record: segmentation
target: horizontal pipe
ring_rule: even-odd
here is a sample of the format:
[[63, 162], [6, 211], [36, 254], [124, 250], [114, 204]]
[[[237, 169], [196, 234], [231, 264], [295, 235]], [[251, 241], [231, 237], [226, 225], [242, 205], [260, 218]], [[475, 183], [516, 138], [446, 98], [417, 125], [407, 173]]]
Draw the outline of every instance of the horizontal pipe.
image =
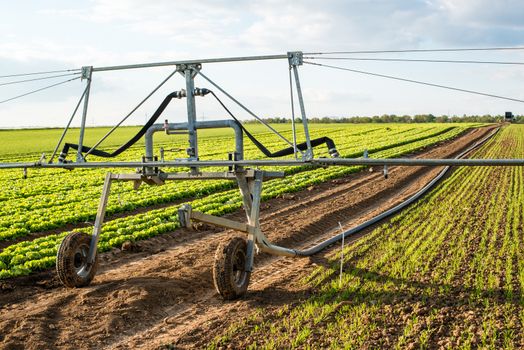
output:
[[343, 166], [352, 165], [369, 165], [367, 166], [380, 165], [419, 166], [524, 166], [524, 159], [413, 159], [407, 158], [385, 159], [371, 159], [316, 159], [312, 162], [316, 165], [339, 165]]
[[310, 161], [292, 160], [252, 160], [234, 161], [222, 160], [200, 161], [189, 161], [185, 159], [179, 160], [159, 162], [142, 162], [134, 161], [110, 162], [68, 163], [64, 164], [58, 163], [51, 164], [35, 162], [5, 163], [0, 163], [0, 169], [29, 168], [62, 168], [66, 169], [85, 168], [133, 168], [146, 166], [151, 167], [218, 167], [241, 166], [299, 166], [303, 165], [322, 166], [352, 166], [356, 165], [369, 166], [388, 165], [395, 166], [524, 166], [524, 159], [413, 159], [407, 158], [385, 159], [367, 159], [363, 158], [353, 159], [319, 159], [317, 158]]
[[167, 66], [180, 65], [184, 64], [187, 65], [195, 64], [214, 63], [236, 62], [243, 61], [275, 60], [276, 59], [288, 59], [288, 54], [280, 54], [278, 55], [248, 56], [215, 58], [205, 59], [182, 60], [180, 61], [169, 61], [148, 63], [112, 66], [98, 67], [93, 67], [92, 72], [110, 71], [143, 68], [147, 68]]
[[[235, 151], [242, 160], [243, 155], [243, 133], [240, 125], [233, 120], [212, 120], [210, 121], [197, 121], [195, 124], [196, 129], [202, 129], [225, 128], [229, 127], [233, 129], [235, 134]], [[153, 124], [146, 132], [144, 136], [145, 141], [146, 157], [147, 161], [153, 159], [153, 134], [157, 132], [166, 130], [166, 124]], [[168, 123], [167, 130], [184, 130], [188, 131], [189, 125], [187, 122], [182, 123]]]
[[268, 242], [263, 242], [262, 244], [258, 243], [257, 245], [261, 251], [274, 255], [290, 257], [295, 257], [299, 255], [299, 252], [293, 249], [283, 247], [272, 244]]

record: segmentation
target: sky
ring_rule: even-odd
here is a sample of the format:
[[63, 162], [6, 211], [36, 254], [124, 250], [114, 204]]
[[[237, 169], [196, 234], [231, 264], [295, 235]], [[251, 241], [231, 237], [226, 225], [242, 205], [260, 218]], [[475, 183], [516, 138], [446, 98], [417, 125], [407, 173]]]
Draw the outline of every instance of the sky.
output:
[[[252, 1], [214, 0], [186, 1], [167, 0], [15, 1], [0, 0], [0, 76], [22, 73], [151, 62], [220, 57], [283, 54], [289, 51], [311, 52], [524, 46], [524, 2], [517, 0], [433, 0], [413, 1], [391, 0], [355, 0], [295, 1], [273, 0]], [[475, 115], [512, 113], [524, 115], [524, 104], [418, 85], [305, 64], [299, 68], [307, 117], [341, 116], [369, 116], [387, 114]], [[499, 95], [524, 100], [524, 65], [459, 64], [321, 60], [318, 56], [310, 61]], [[286, 60], [234, 63], [205, 64], [201, 71], [261, 117], [291, 117], [288, 65]], [[175, 67], [156, 68], [94, 73], [87, 119], [88, 126], [114, 125], [171, 72]], [[75, 80], [53, 88], [0, 104], [0, 128], [65, 126], [85, 86], [85, 81]], [[350, 57], [501, 61], [524, 62], [524, 50], [495, 52], [361, 54]], [[127, 120], [126, 124], [143, 124], [167, 94], [185, 87], [183, 77], [177, 74]], [[27, 78], [12, 77], [0, 79], [0, 101], [64, 80], [69, 77], [6, 85], [1, 84]], [[222, 119], [226, 117], [218, 104], [209, 97], [197, 99], [197, 118], [201, 120]], [[164, 116], [172, 122], [186, 121], [185, 102], [174, 101]], [[225, 99], [239, 119], [250, 117]], [[202, 78], [196, 77], [195, 86], [212, 88]], [[77, 114], [72, 125], [79, 125], [81, 116]]]

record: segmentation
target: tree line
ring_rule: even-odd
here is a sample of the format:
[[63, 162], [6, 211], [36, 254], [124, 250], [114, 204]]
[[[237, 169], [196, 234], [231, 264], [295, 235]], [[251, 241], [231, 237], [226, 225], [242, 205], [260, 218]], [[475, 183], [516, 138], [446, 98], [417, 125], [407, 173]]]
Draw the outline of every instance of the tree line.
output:
[[[492, 116], [493, 115], [449, 116], [445, 115], [437, 116], [430, 114], [421, 114], [412, 116], [406, 115], [401, 116], [385, 114], [380, 116], [373, 116], [369, 117], [365, 116], [341, 117], [316, 117], [308, 118], [308, 123], [434, 123], [470, 123], [474, 122], [487, 123], [494, 123], [504, 121], [504, 116], [500, 115]], [[291, 119], [282, 117], [263, 118], [263, 120], [268, 123], [291, 123]], [[524, 116], [515, 116], [513, 123], [524, 123]], [[256, 123], [257, 121], [253, 119], [244, 121], [244, 123]], [[300, 124], [301, 120], [299, 117], [294, 120]]]

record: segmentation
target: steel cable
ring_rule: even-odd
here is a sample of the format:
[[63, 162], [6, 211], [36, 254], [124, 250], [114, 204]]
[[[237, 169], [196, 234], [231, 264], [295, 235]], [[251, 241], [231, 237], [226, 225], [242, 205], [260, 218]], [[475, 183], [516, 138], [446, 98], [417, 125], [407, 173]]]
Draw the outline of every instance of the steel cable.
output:
[[67, 80], [50, 85], [29, 92], [0, 101], [0, 104], [17, 99], [38, 92], [67, 83], [82, 78], [80, 77], [76, 77]]
[[410, 49], [388, 50], [379, 50], [341, 51], [319, 52], [312, 52], [304, 53], [304, 55], [319, 55], [342, 54], [370, 54], [393, 53], [417, 53], [440, 52], [456, 52], [479, 51], [509, 51], [524, 50], [524, 47], [489, 47], [485, 48], [452, 48], [430, 49]]
[[86, 86], [68, 122], [65, 128], [64, 129], [62, 134], [48, 162], [51, 164], [52, 163], [65, 136], [79, 108], [81, 103], [85, 96], [88, 90], [89, 86]]
[[178, 71], [176, 69], [172, 72], [157, 86], [135, 107], [116, 125], [110, 130], [93, 146], [88, 150], [84, 156], [84, 159], [88, 155], [92, 153], [93, 150], [97, 147], [120, 126], [140, 107], [157, 91]]
[[46, 71], [40, 72], [24, 73], [18, 74], [4, 75], [0, 76], [0, 78], [8, 78], [15, 77], [30, 76], [34, 75], [51, 74], [57, 73], [74, 72], [78, 72], [82, 70], [80, 69], [66, 69], [68, 70], [64, 70]]
[[21, 80], [8, 82], [4, 83], [0, 83], [0, 86], [3, 86], [17, 84], [21, 83], [37, 81], [62, 77], [68, 76], [82, 74], [79, 72], [74, 72], [76, 73], [71, 73], [56, 75], [45, 77], [36, 78], [28, 79]]
[[471, 90], [459, 88], [443, 85], [426, 82], [393, 76], [370, 72], [341, 67], [306, 61], [303, 62], [306, 64], [315, 65], [317, 66], [346, 71], [362, 74], [378, 77], [401, 81], [422, 85], [430, 86], [445, 89], [467, 93], [472, 94], [484, 96], [511, 101], [524, 103], [524, 100], [487, 93]]
[[294, 147], [293, 143], [291, 142], [280, 133], [246, 107], [223, 89], [217, 84], [205, 75], [199, 70], [193, 70], [215, 87], [221, 92], [252, 116], [264, 125], [275, 134], [281, 138], [285, 142], [292, 147]]
[[415, 59], [393, 58], [378, 58], [356, 57], [323, 57], [307, 56], [303, 59], [326, 60], [338, 60], [361, 61], [374, 61], [397, 62], [413, 62], [436, 63], [448, 63], [471, 64], [486, 64], [509, 65], [524, 65], [524, 62], [498, 61], [487, 61], [465, 60], [451, 60], [429, 59]]
[[[248, 131], [243, 125], [225, 105], [220, 99], [212, 90], [208, 90], [211, 94], [218, 102], [224, 109], [235, 121], [244, 132], [246, 135], [265, 156], [271, 158], [280, 157], [295, 154], [299, 151], [303, 154], [304, 150], [308, 149], [309, 145], [305, 142], [298, 144], [293, 145], [290, 147], [274, 152], [272, 152], [269, 150]], [[326, 144], [329, 154], [334, 157], [338, 157], [338, 153], [334, 142], [331, 138], [323, 136], [309, 141], [312, 148], [322, 144]]]

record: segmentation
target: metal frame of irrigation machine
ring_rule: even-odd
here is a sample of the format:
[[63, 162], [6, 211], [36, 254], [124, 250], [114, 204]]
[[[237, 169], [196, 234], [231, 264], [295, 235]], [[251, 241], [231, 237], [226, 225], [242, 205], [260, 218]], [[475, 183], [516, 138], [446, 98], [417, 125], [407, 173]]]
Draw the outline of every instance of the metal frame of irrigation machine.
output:
[[[282, 177], [284, 173], [247, 168], [272, 165], [281, 166], [309, 165], [314, 166], [339, 166], [362, 165], [383, 166], [385, 176], [389, 165], [425, 166], [524, 166], [524, 159], [370, 159], [366, 157], [354, 159], [340, 159], [314, 158], [298, 71], [298, 67], [303, 64], [303, 52], [297, 51], [283, 55], [240, 57], [179, 61], [105, 67], [83, 67], [81, 73], [87, 85], [76, 109], [84, 100], [76, 162], [67, 162], [63, 153], [57, 164], [52, 161], [67, 130], [67, 126], [49, 162], [44, 162], [44, 156], [40, 161], [32, 163], [1, 163], [0, 169], [23, 168], [25, 175], [28, 168], [138, 168], [135, 173], [118, 174], [110, 173], [106, 175], [92, 235], [75, 232], [69, 234], [60, 245], [57, 255], [57, 271], [60, 279], [66, 287], [79, 287], [88, 285], [95, 275], [97, 266], [97, 245], [103, 223], [112, 181], [133, 181], [136, 189], [142, 183], [159, 186], [170, 180], [191, 180], [224, 179], [236, 181], [242, 196], [247, 222], [240, 222], [195, 211], [187, 204], [179, 208], [179, 219], [183, 227], [190, 227], [193, 220], [247, 233], [247, 240], [237, 237], [223, 243], [218, 247], [214, 267], [214, 280], [217, 290], [224, 299], [232, 299], [240, 296], [246, 292], [253, 267], [254, 256], [257, 249], [274, 255], [291, 256], [304, 256], [313, 254], [345, 236], [352, 234], [352, 230], [344, 232], [312, 248], [303, 251], [281, 247], [270, 243], [260, 228], [260, 206], [263, 180]], [[200, 122], [196, 120], [195, 96], [203, 96], [207, 90], [194, 87], [194, 78], [199, 75], [247, 112], [262, 122], [256, 115], [201, 72], [203, 64], [245, 61], [272, 60], [287, 59], [289, 66], [290, 87], [292, 97], [294, 80], [306, 141], [299, 148], [297, 144], [294, 114], [292, 120], [293, 141], [289, 141], [270, 126], [265, 125], [291, 146], [296, 159], [274, 160], [244, 160], [243, 138], [245, 130], [237, 120], [221, 120]], [[109, 134], [86, 152], [83, 144], [90, 89], [93, 73], [106, 71], [156, 67], [161, 66], [176, 66], [176, 71], [185, 78], [185, 89], [175, 93], [176, 98], [187, 98], [187, 123], [172, 123], [152, 124], [145, 132], [145, 155], [141, 162], [86, 162], [86, 158]], [[235, 135], [235, 151], [229, 154], [229, 160], [199, 161], [197, 130], [205, 128], [233, 128]], [[162, 149], [160, 161], [153, 153], [153, 134], [160, 131], [170, 134], [187, 134], [189, 138], [188, 158], [165, 161]], [[205, 172], [200, 170], [206, 167], [223, 167], [228, 169], [221, 172]], [[161, 168], [189, 168], [189, 172], [163, 172]], [[339, 156], [335, 149], [329, 149], [331, 156]], [[170, 78], [173, 72], [159, 87]], [[157, 88], [146, 99], [155, 92]]]

